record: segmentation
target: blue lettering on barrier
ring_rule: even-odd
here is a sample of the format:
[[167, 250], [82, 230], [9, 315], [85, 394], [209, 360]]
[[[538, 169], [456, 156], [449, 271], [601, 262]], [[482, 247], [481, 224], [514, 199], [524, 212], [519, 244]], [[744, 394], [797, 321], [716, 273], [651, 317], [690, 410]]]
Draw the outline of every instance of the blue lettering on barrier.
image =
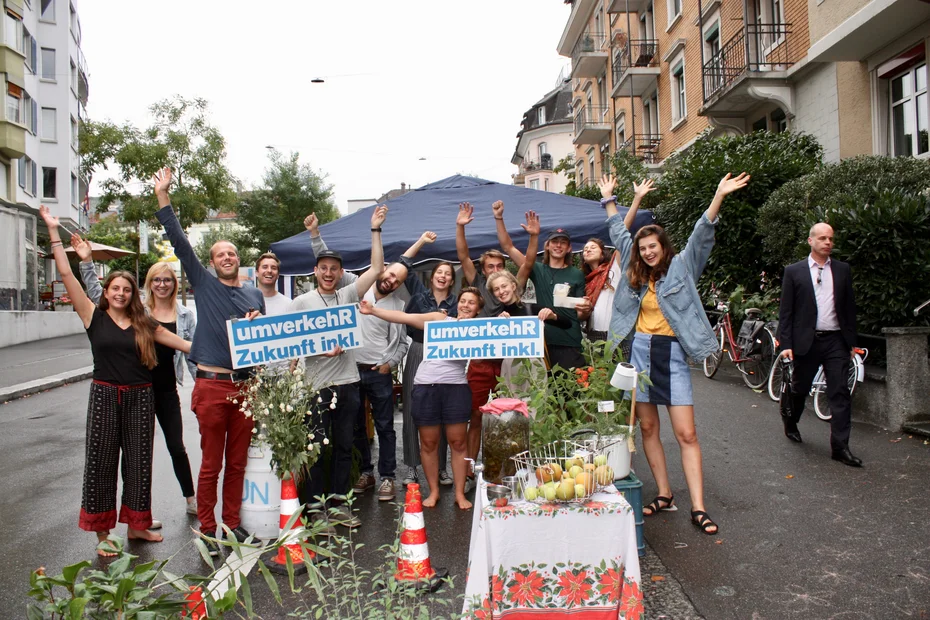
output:
[[242, 500], [244, 503], [269, 505], [270, 494], [269, 485], [267, 481], [264, 484], [264, 493], [263, 495], [259, 486], [259, 485], [245, 478], [243, 491], [244, 493]]

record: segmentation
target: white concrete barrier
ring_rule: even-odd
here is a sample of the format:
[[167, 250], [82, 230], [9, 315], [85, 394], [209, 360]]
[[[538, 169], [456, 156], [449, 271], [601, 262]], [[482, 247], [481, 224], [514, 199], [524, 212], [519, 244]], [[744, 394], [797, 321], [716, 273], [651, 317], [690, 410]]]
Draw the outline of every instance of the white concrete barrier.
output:
[[84, 333], [84, 327], [78, 315], [73, 311], [0, 311], [0, 348], [45, 339]]

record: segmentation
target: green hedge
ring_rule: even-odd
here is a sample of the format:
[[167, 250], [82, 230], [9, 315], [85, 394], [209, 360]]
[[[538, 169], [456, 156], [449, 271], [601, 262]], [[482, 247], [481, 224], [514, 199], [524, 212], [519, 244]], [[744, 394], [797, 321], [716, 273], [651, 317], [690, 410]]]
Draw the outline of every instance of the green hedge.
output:
[[810, 175], [790, 181], [774, 191], [759, 212], [759, 226], [763, 239], [764, 261], [774, 265], [787, 265], [805, 256], [810, 251], [806, 240], [814, 217], [811, 212], [815, 209], [828, 209], [840, 203], [862, 205], [875, 202], [878, 196], [888, 191], [899, 191], [906, 195], [915, 195], [930, 187], [930, 161], [904, 157], [860, 156], [825, 166]]
[[667, 160], [667, 172], [661, 180], [655, 201], [659, 204], [654, 211], [657, 219], [668, 231], [674, 244], [679, 250], [683, 249], [697, 220], [710, 204], [720, 180], [727, 172], [735, 174], [745, 171], [751, 174], [752, 179], [746, 188], [729, 196], [723, 204], [716, 234], [716, 244], [708, 262], [699, 287], [706, 298], [711, 285], [727, 296], [739, 286], [746, 290], [759, 290], [760, 275], [767, 270], [781, 272], [782, 263], [766, 263], [761, 252], [762, 236], [757, 227], [759, 210], [773, 192], [787, 182], [817, 170], [821, 164], [822, 148], [812, 136], [801, 133], [784, 133], [756, 132], [745, 136], [712, 138], [707, 133], [682, 154]]

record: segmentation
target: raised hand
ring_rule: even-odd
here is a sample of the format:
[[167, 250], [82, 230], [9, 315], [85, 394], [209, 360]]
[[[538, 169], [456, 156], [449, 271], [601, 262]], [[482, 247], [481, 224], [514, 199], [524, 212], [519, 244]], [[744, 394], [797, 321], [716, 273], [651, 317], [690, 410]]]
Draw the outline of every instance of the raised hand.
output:
[[85, 240], [79, 235], [76, 233], [72, 233], [71, 240], [71, 246], [75, 251], [83, 263], [92, 261], [92, 248], [89, 242]]
[[384, 205], [378, 205], [374, 210], [372, 214], [371, 221], [371, 228], [380, 228], [384, 221], [385, 221], [388, 210], [388, 207]]
[[536, 212], [531, 210], [525, 213], [526, 220], [526, 224], [521, 224], [521, 227], [531, 236], [535, 235], [538, 236], [541, 230], [540, 224], [540, 220]]
[[503, 218], [504, 210], [504, 205], [503, 201], [498, 200], [492, 204], [492, 208], [493, 214], [495, 218]]
[[374, 308], [369, 302], [365, 300], [361, 300], [359, 303], [359, 310], [362, 314], [367, 315], [372, 315], [374, 312]]
[[430, 244], [434, 242], [437, 238], [437, 234], [433, 232], [429, 231], [425, 231], [425, 232], [421, 234], [419, 241], [425, 244]]
[[154, 190], [156, 196], [160, 194], [164, 195], [168, 194], [169, 189], [172, 179], [172, 173], [170, 167], [165, 167], [154, 174], [153, 178]]
[[730, 172], [718, 183], [717, 194], [721, 196], [725, 196], [745, 187], [748, 183], [751, 177], [748, 173], [744, 172], [732, 179]]
[[319, 221], [315, 213], [310, 213], [304, 220], [304, 225], [306, 229], [310, 232], [311, 236], [318, 236]]
[[601, 192], [602, 198], [608, 198], [613, 196], [617, 181], [615, 176], [610, 175], [604, 175], [597, 184]]
[[54, 228], [56, 231], [59, 226], [59, 219], [57, 216], [53, 216], [48, 208], [44, 205], [40, 205], [39, 213], [46, 225], [50, 231]]
[[470, 203], [464, 202], [459, 204], [459, 209], [456, 221], [456, 226], [466, 226], [474, 220], [474, 208]]
[[648, 194], [648, 193], [657, 189], [654, 185], [654, 181], [648, 178], [637, 184], [634, 180], [633, 187], [635, 196], [641, 198]]

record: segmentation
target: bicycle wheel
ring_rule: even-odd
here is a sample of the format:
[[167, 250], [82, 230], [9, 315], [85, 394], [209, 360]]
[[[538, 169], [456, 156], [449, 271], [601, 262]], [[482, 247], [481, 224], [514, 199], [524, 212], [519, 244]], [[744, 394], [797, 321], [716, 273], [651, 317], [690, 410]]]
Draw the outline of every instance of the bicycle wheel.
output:
[[716, 334], [719, 346], [717, 351], [703, 360], [703, 372], [707, 378], [713, 378], [720, 366], [724, 355], [723, 346], [723, 340], [724, 334], [718, 323], [714, 330]]
[[769, 373], [767, 389], [770, 399], [778, 403], [780, 400], [784, 378], [784, 373], [782, 364], [778, 362], [778, 358], [777, 358]]
[[767, 329], [763, 329], [758, 336], [759, 344], [759, 352], [749, 355], [751, 359], [742, 363], [740, 367], [744, 381], [749, 388], [756, 389], [762, 388], [767, 382], [775, 356], [775, 348], [774, 337]]
[[[814, 402], [815, 412], [820, 419], [829, 420], [832, 418], [825, 382], [817, 387], [815, 382], [816, 389], [814, 396]], [[851, 395], [854, 393], [857, 382], [858, 371], [857, 366], [860, 361], [857, 359], [850, 364], [850, 371], [847, 380], [847, 386]]]

